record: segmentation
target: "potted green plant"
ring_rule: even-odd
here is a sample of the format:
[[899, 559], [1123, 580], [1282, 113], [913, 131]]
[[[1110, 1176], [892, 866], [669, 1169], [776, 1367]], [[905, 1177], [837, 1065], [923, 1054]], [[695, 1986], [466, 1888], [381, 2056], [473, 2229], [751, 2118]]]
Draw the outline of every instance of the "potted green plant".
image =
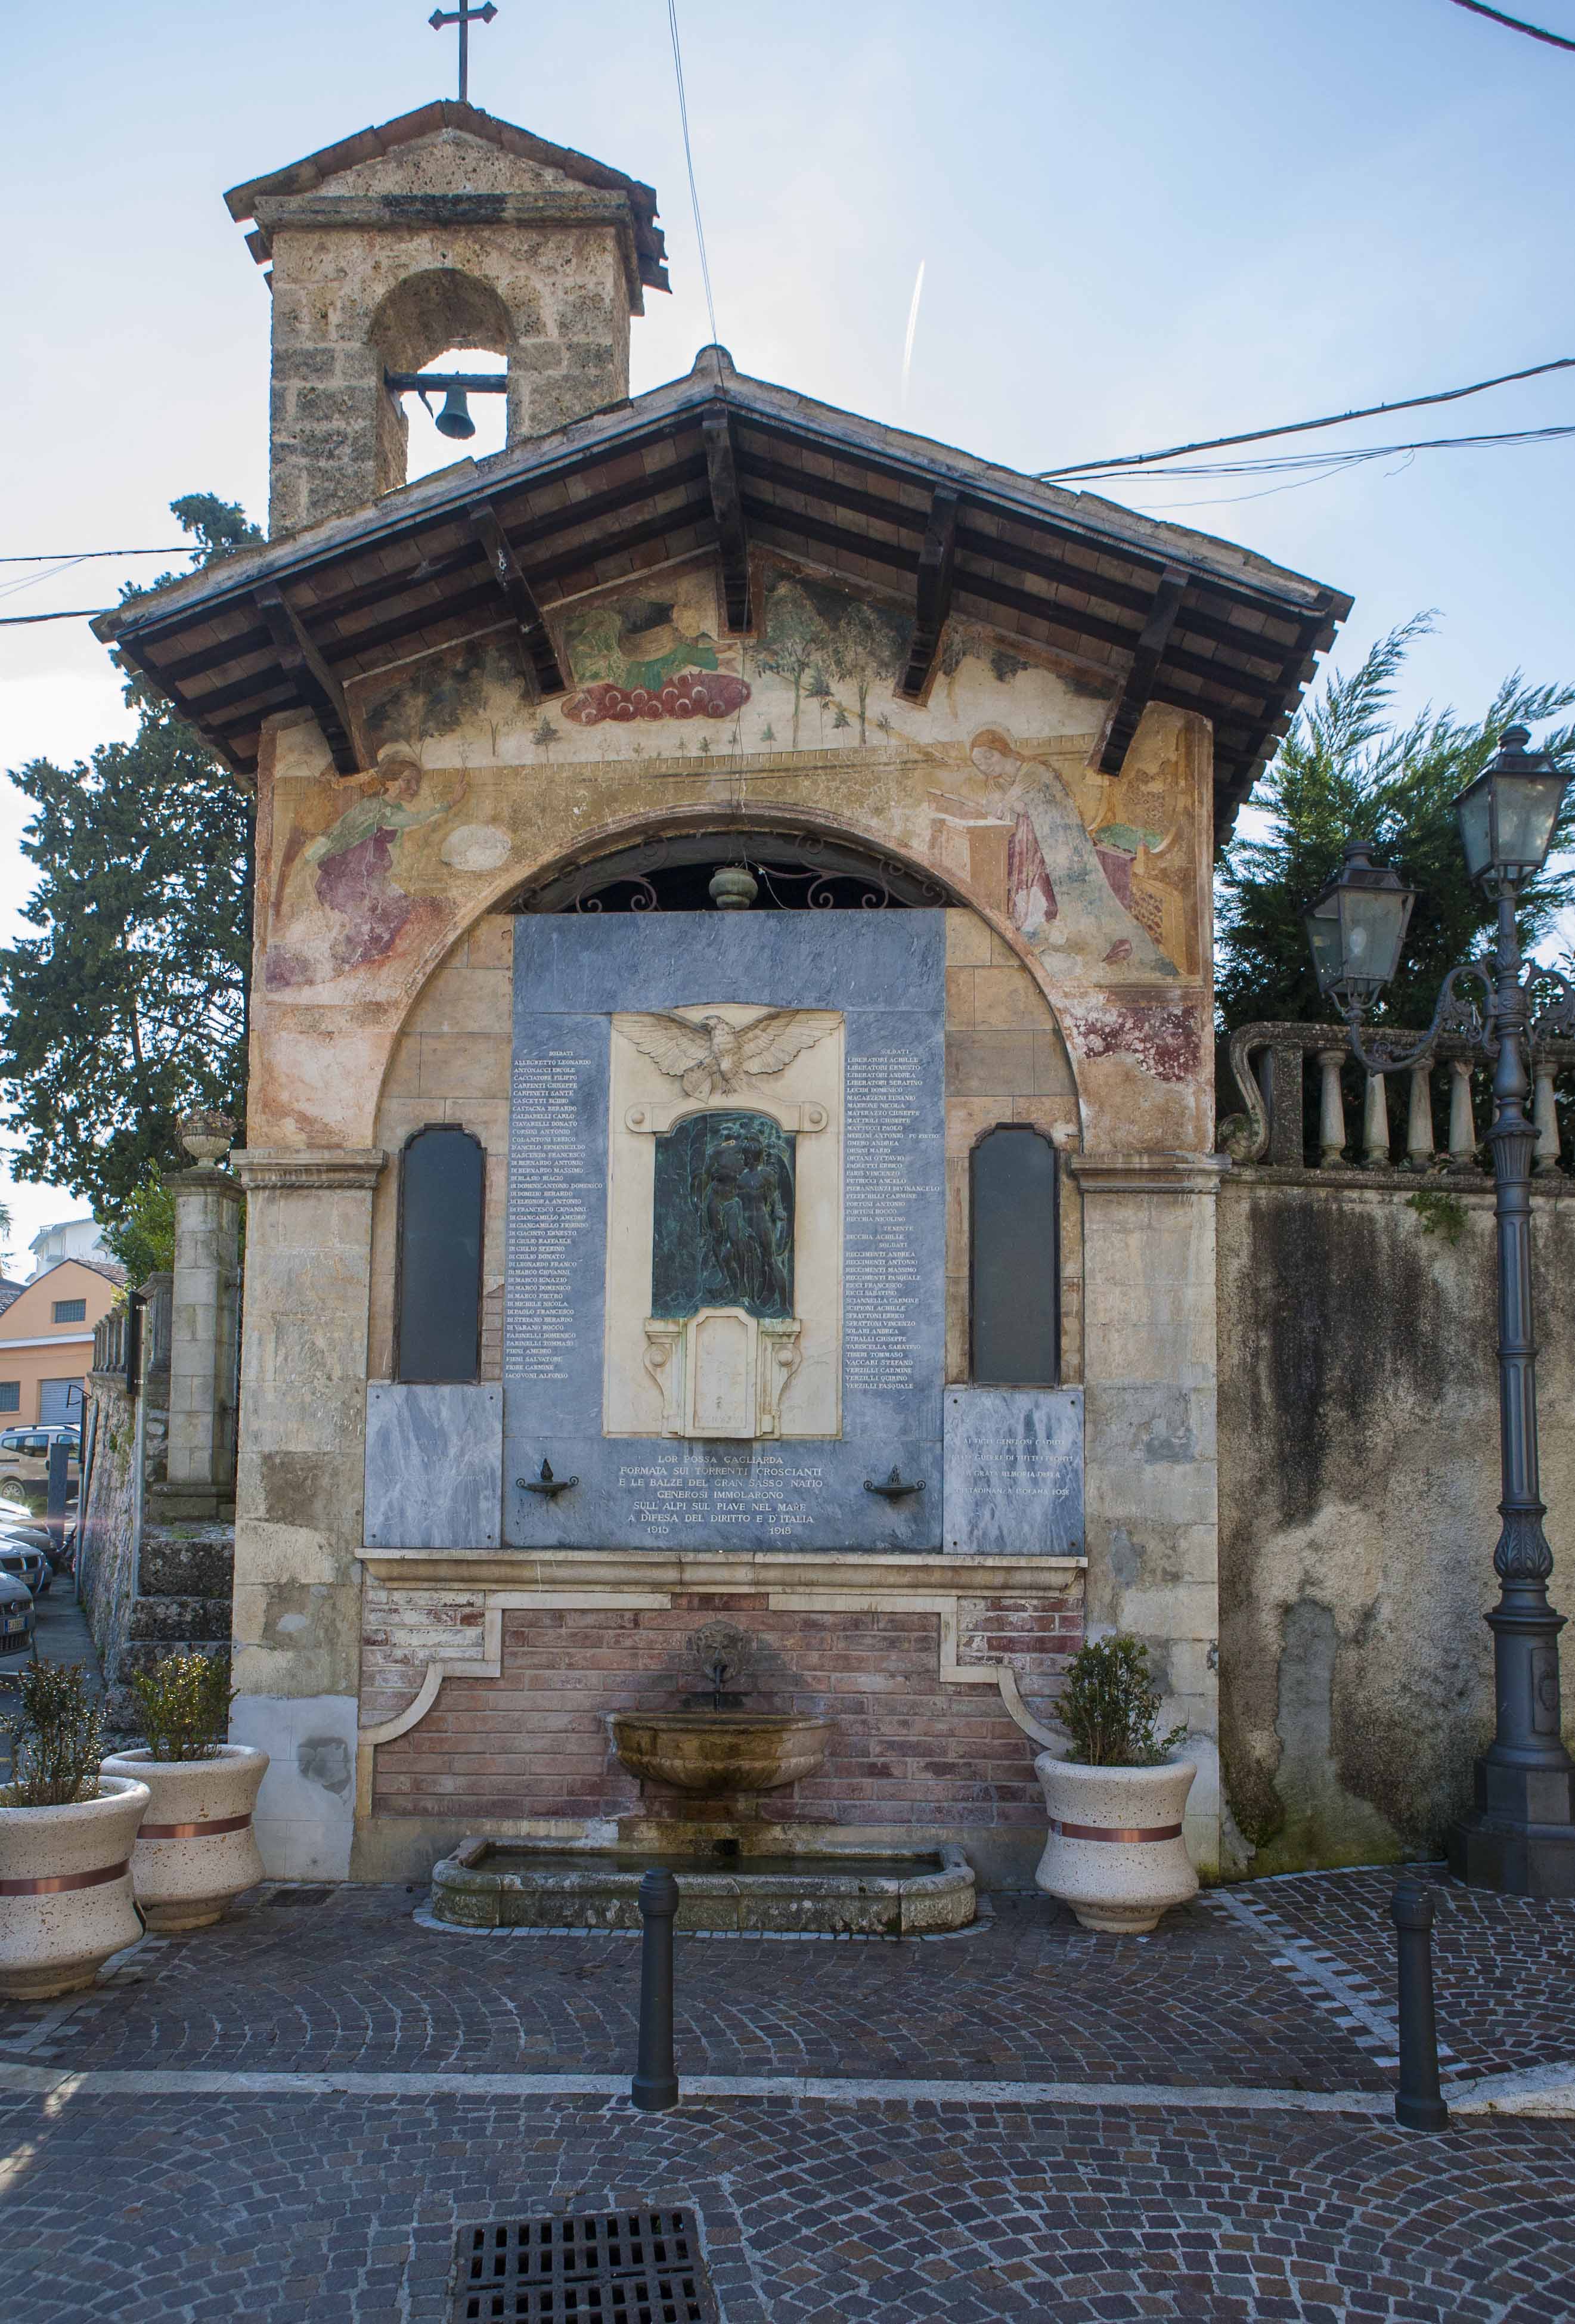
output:
[[1160, 1696], [1149, 1673], [1147, 1646], [1133, 1637], [1119, 1634], [1085, 1644], [1071, 1662], [1057, 1705], [1058, 1720], [1071, 1738], [1066, 1757], [1047, 1750], [1035, 1760], [1049, 1818], [1049, 1837], [1035, 1877], [1040, 1888], [1070, 1904], [1082, 1926], [1109, 1932], [1142, 1932], [1154, 1928], [1165, 1910], [1193, 1896], [1199, 1885], [1182, 1836], [1185, 1802], [1197, 1772], [1196, 1763], [1175, 1756], [1188, 1731], [1183, 1725], [1159, 1734]]
[[264, 1750], [226, 1741], [233, 1692], [226, 1656], [177, 1653], [129, 1677], [145, 1737], [145, 1746], [123, 1751], [103, 1760], [104, 1775], [140, 1779], [152, 1795], [132, 1858], [136, 1897], [151, 1928], [163, 1932], [198, 1928], [217, 1920], [232, 1899], [264, 1876], [252, 1822], [256, 1799], [270, 1757]]
[[149, 1790], [135, 1775], [101, 1774], [103, 1711], [85, 1666], [43, 1664], [34, 1657], [17, 1679], [18, 1708], [9, 1722], [13, 1778], [0, 1792], [0, 1994], [10, 1999], [42, 1999], [89, 1986], [105, 1960], [138, 1939], [143, 1925], [134, 1900], [131, 1860], [138, 1826], [149, 1803]]

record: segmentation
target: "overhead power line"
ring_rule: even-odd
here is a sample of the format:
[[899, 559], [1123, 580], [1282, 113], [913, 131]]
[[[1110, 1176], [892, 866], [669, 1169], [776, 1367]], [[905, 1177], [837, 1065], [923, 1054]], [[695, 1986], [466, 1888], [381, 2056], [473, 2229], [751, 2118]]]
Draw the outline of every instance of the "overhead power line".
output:
[[668, 0], [668, 10], [684, 148], [704, 291], [708, 312], [712, 344], [720, 343], [693, 158], [676, 1]]
[[0, 626], [34, 624], [66, 619], [93, 619], [110, 608], [92, 608], [88, 609], [73, 609], [44, 613], [35, 613], [19, 616], [0, 616]]
[[1300, 432], [1307, 432], [1396, 411], [1452, 401], [1501, 385], [1575, 366], [1575, 357], [1561, 358], [1464, 386], [1298, 422], [1181, 444], [1154, 451], [1071, 465], [1036, 473], [1042, 481], [1144, 466], [1203, 451], [1220, 449]]
[[1453, 0], [1453, 4], [1538, 41], [1567, 51], [1575, 52], [1575, 41], [1547, 31], [1484, 4], [1484, 0]]
[[1179, 468], [1167, 468], [1149, 479], [1145, 470], [1133, 471], [1141, 480], [1161, 482], [1178, 479], [1288, 473], [1302, 469], [1339, 468], [1417, 451], [1449, 448], [1481, 448], [1533, 443], [1575, 436], [1575, 422], [1534, 429], [1414, 440], [1401, 443], [1285, 455], [1236, 462], [1200, 463]]
[[104, 549], [83, 552], [52, 552], [0, 556], [0, 564], [48, 563], [60, 561], [78, 562], [115, 558], [191, 554], [190, 540], [174, 547]]

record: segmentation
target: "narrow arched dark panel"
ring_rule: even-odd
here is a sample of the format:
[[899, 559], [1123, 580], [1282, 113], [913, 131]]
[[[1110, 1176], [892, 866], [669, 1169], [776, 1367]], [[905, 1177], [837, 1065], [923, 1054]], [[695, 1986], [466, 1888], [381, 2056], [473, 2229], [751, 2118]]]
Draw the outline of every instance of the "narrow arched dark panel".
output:
[[479, 1140], [457, 1125], [434, 1123], [408, 1139], [401, 1159], [396, 1289], [395, 1378], [409, 1382], [472, 1382], [479, 1377], [484, 1157]]
[[1054, 1147], [1041, 1133], [1027, 1126], [1001, 1125], [985, 1134], [971, 1156], [971, 1307], [972, 1379], [993, 1386], [1054, 1386], [1059, 1379], [1059, 1259], [1057, 1166]]

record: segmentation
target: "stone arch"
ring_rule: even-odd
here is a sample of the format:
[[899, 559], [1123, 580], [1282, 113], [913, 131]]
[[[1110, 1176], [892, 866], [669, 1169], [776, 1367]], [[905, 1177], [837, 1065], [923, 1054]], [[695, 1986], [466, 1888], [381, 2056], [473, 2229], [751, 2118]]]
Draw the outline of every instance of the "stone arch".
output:
[[[368, 327], [368, 341], [385, 371], [415, 372], [450, 347], [483, 347], [509, 360], [523, 324], [529, 329], [531, 318], [514, 316], [494, 285], [455, 268], [438, 267], [421, 270], [403, 278], [380, 300]], [[375, 490], [382, 493], [405, 483], [408, 461], [408, 421], [401, 398], [385, 392], [379, 397]], [[509, 401], [511, 435], [514, 398], [511, 383]]]
[[844, 851], [849, 862], [885, 868], [911, 888], [907, 902], [969, 912], [988, 933], [992, 956], [1026, 971], [1045, 1007], [1079, 1116], [1078, 1134], [1064, 1143], [1081, 1145], [1082, 1099], [1076, 1053], [1068, 1039], [1057, 999], [1047, 980], [1045, 963], [1005, 917], [926, 860], [822, 810], [794, 816], [777, 807], [713, 806], [612, 818], [597, 832], [577, 835], [573, 845], [542, 856], [526, 873], [506, 863], [487, 881], [479, 880], [436, 951], [415, 960], [404, 984], [398, 1022], [391, 1028], [373, 1107], [380, 1110], [399, 1045], [436, 980], [458, 959], [484, 921], [533, 908], [532, 901], [602, 868], [602, 877], [612, 877], [618, 858], [631, 858], [649, 847], [695, 838], [714, 840], [722, 861], [727, 840], [737, 837], [747, 844], [782, 839]]
[[[484, 1379], [501, 1357], [502, 1224], [506, 1186], [512, 915], [522, 908], [571, 909], [576, 882], [586, 881], [581, 900], [648, 850], [675, 843], [714, 846], [715, 862], [796, 841], [850, 866], [861, 863], [907, 890], [902, 901], [959, 913], [956, 973], [948, 975], [946, 1137], [948, 1195], [947, 1377], [966, 1379], [968, 1334], [969, 1156], [975, 1139], [996, 1121], [1036, 1125], [1062, 1150], [1080, 1150], [1083, 1109], [1074, 1059], [1041, 964], [1003, 918], [922, 860], [834, 817], [715, 806], [617, 819], [521, 872], [507, 865], [471, 893], [462, 927], [451, 931], [440, 954], [410, 976], [398, 1028], [391, 1031], [370, 1126], [371, 1143], [395, 1152], [420, 1121], [439, 1118], [468, 1127], [488, 1150], [487, 1250], [484, 1284]], [[1063, 1381], [1082, 1379], [1081, 1208], [1071, 1200], [1061, 1204]], [[391, 1351], [393, 1214], [391, 1173], [374, 1202], [372, 1323], [374, 1378]], [[990, 993], [977, 1022], [973, 994]]]

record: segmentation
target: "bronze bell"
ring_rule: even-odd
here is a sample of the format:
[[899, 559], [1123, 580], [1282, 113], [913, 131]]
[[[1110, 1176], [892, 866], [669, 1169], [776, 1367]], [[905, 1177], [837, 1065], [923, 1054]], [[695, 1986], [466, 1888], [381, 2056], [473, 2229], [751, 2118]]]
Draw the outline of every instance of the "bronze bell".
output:
[[469, 414], [465, 390], [452, 385], [447, 390], [443, 406], [436, 418], [436, 427], [440, 433], [450, 438], [464, 440], [471, 438], [476, 432], [475, 424]]

